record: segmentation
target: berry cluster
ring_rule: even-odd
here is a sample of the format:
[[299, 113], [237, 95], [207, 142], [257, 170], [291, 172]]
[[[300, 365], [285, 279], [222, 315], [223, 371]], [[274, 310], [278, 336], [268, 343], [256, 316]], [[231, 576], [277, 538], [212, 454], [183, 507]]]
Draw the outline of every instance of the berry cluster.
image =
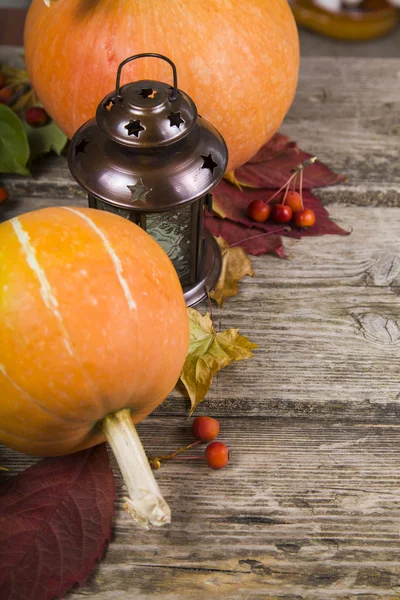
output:
[[[22, 83], [17, 80], [9, 83], [4, 73], [0, 71], [0, 104], [5, 104], [16, 110], [17, 105], [19, 105], [18, 112], [23, 111], [23, 117], [28, 125], [35, 127], [40, 127], [47, 124], [49, 121], [49, 117], [45, 110], [40, 106], [35, 105], [27, 107], [23, 110], [24, 105], [38, 102], [36, 94], [31, 88], [29, 83]], [[22, 102], [26, 98], [26, 102]]]
[[[192, 431], [193, 435], [196, 439], [196, 441], [167, 455], [155, 457], [149, 459], [150, 464], [153, 469], [159, 469], [161, 466], [161, 462], [169, 460], [198, 460], [205, 461], [209, 467], [216, 470], [224, 468], [228, 464], [229, 458], [229, 451], [227, 446], [223, 443], [218, 441], [214, 441], [218, 435], [220, 430], [220, 425], [218, 421], [211, 417], [204, 416], [195, 418], [192, 424]], [[201, 443], [208, 443], [203, 455], [178, 457], [179, 454]]]
[[0, 74], [0, 104], [5, 104], [11, 98], [12, 94], [12, 87], [10, 86], [6, 86], [6, 79], [3, 73], [1, 71]]
[[8, 192], [6, 188], [2, 187], [0, 187], [0, 205], [4, 203], [8, 198]]
[[[314, 158], [306, 161], [294, 169], [292, 174], [282, 188], [275, 193], [267, 202], [260, 200], [255, 200], [250, 203], [247, 210], [247, 214], [249, 218], [257, 222], [265, 222], [270, 216], [277, 223], [282, 224], [286, 224], [293, 220], [295, 225], [301, 228], [310, 227], [314, 225], [316, 220], [314, 212], [310, 209], [304, 209], [302, 187], [303, 189], [303, 169], [315, 162], [316, 158]], [[298, 174], [300, 174], [299, 192], [295, 191], [296, 179]], [[274, 204], [270, 204], [275, 198], [279, 198], [278, 202]], [[289, 188], [293, 186], [292, 190]]]
[[229, 456], [229, 451], [227, 447], [224, 443], [217, 441], [213, 441], [218, 436], [220, 428], [219, 422], [215, 419], [211, 417], [203, 416], [205, 417], [198, 417], [193, 421], [192, 428], [192, 433], [197, 440], [201, 442], [210, 442], [205, 450], [205, 455], [206, 461], [209, 467], [215, 469], [219, 469], [223, 468], [228, 464]]
[[27, 123], [32, 127], [41, 127], [47, 124], [49, 120], [49, 116], [43, 108], [39, 106], [33, 106], [26, 109], [24, 113], [24, 117]]

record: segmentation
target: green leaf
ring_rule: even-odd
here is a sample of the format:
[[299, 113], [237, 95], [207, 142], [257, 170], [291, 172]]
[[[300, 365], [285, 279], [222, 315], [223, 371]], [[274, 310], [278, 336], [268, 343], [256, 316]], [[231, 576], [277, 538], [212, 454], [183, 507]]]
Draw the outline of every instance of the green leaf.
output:
[[208, 314], [204, 316], [194, 309], [189, 308], [188, 312], [190, 327], [190, 341], [188, 353], [181, 375], [181, 380], [188, 392], [191, 402], [191, 414], [205, 397], [212, 382], [213, 376], [220, 370], [232, 362], [248, 359], [253, 356], [251, 351], [258, 347], [245, 337], [240, 335], [237, 329], [230, 329], [217, 333]]
[[3, 104], [0, 104], [0, 173], [16, 173], [24, 175], [29, 175], [30, 173], [26, 166], [30, 154], [29, 145], [26, 132], [19, 118], [13, 112], [10, 108]]
[[32, 127], [24, 121], [24, 126], [27, 132], [30, 149], [30, 157], [32, 159], [52, 151], [59, 155], [64, 148], [68, 140], [67, 136], [59, 128], [53, 120], [49, 124], [39, 127]]

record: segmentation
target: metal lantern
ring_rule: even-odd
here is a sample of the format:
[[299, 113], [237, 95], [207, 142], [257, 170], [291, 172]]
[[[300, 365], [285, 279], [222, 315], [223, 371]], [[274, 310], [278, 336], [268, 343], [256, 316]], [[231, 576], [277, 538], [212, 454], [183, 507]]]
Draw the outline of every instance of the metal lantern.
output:
[[[204, 227], [205, 209], [211, 209], [211, 191], [223, 177], [227, 164], [227, 147], [222, 137], [213, 126], [199, 115], [193, 100], [178, 88], [176, 67], [170, 59], [159, 54], [145, 53], [127, 58], [118, 67], [115, 90], [108, 94], [98, 106], [95, 119], [88, 121], [74, 134], [69, 149], [69, 167], [75, 179], [88, 193], [90, 207], [112, 212], [132, 221], [148, 232], [164, 249], [174, 265], [182, 285], [186, 302], [190, 306], [201, 301], [217, 282], [221, 268], [221, 255], [215, 240]], [[143, 57], [155, 57], [166, 61], [171, 65], [173, 73], [173, 86], [153, 80], [142, 80], [120, 87], [121, 69], [129, 62]]]

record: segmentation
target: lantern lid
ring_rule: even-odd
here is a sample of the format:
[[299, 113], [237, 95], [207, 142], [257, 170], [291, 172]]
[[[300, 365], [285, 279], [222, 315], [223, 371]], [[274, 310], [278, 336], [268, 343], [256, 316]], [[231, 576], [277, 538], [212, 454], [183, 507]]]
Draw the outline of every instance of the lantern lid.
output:
[[[115, 91], [109, 93], [98, 106], [95, 118], [84, 124], [73, 136], [69, 150], [69, 164], [71, 172], [80, 185], [91, 195], [116, 207], [147, 212], [168, 210], [193, 201], [207, 194], [223, 177], [227, 164], [227, 147], [222, 137], [212, 125], [198, 115], [195, 104], [188, 95], [178, 89], [175, 65], [168, 58], [155, 54], [142, 54], [127, 59], [119, 66]], [[172, 66], [174, 81], [173, 85], [147, 79], [120, 86], [121, 69], [127, 62], [144, 56], [150, 56], [164, 59]]]
[[142, 80], [122, 86], [118, 95], [115, 90], [107, 95], [99, 105], [96, 112], [96, 120], [98, 125], [107, 136], [125, 146], [133, 148], [154, 148], [167, 145], [185, 137], [196, 124], [197, 116], [197, 109], [192, 100], [185, 94], [178, 90], [174, 97], [174, 88], [168, 84], [151, 80]]

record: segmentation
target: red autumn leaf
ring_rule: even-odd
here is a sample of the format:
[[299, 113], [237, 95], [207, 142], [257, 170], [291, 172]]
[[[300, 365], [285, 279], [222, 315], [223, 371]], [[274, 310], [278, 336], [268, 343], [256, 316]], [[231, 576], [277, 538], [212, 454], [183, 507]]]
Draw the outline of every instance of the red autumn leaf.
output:
[[223, 237], [226, 242], [231, 246], [237, 245], [242, 247], [248, 254], [256, 255], [260, 255], [268, 253], [275, 253], [284, 259], [285, 256], [282, 239], [279, 235], [268, 235], [253, 228], [245, 227], [230, 220], [226, 219], [221, 219], [215, 216], [207, 215], [205, 221], [205, 226], [212, 235], [216, 237]]
[[[234, 174], [238, 182], [260, 188], [280, 189], [292, 174], [292, 169], [313, 156], [301, 150], [296, 143], [280, 135], [273, 137], [253, 158], [240, 168], [236, 170]], [[303, 187], [307, 189], [332, 185], [345, 180], [343, 176], [336, 174], [323, 163], [318, 161], [304, 169]]]
[[50, 600], [56, 596], [61, 597], [74, 583], [83, 583], [97, 561], [102, 556], [106, 543], [110, 539], [112, 518], [114, 513], [115, 486], [105, 444], [67, 456], [45, 459], [12, 478], [0, 487], [0, 599], [5, 600]]
[[351, 231], [343, 229], [332, 220], [327, 209], [322, 204], [319, 198], [318, 198], [309, 191], [303, 191], [303, 204], [306, 209], [312, 209], [315, 214], [316, 222], [312, 227], [301, 229], [293, 225], [292, 230], [283, 234], [292, 237], [297, 238], [304, 237], [309, 237], [327, 235], [349, 235]]
[[[266, 232], [274, 233], [282, 230], [282, 225], [276, 224], [270, 219], [263, 223], [259, 223], [248, 218], [247, 213], [248, 205], [254, 200], [261, 200], [265, 202], [269, 200], [275, 192], [274, 190], [252, 189], [247, 189], [241, 190], [226, 181], [222, 181], [217, 187], [214, 192], [213, 197], [214, 208], [220, 216], [245, 226], [260, 229]], [[316, 221], [315, 225], [308, 229], [300, 229], [290, 223], [291, 231], [286, 231], [282, 234], [290, 237], [299, 239], [304, 236], [315, 236], [331, 234], [336, 235], [347, 235], [349, 232], [343, 230], [336, 223], [330, 219], [328, 211], [323, 206], [320, 200], [310, 192], [305, 190], [303, 194], [304, 207], [312, 209], [316, 216]], [[280, 201], [278, 199], [272, 203]]]
[[251, 164], [263, 162], [269, 160], [277, 155], [284, 150], [285, 150], [289, 143], [296, 144], [295, 142], [290, 142], [290, 138], [279, 133], [276, 133], [269, 142], [264, 145], [246, 164], [252, 163]]

